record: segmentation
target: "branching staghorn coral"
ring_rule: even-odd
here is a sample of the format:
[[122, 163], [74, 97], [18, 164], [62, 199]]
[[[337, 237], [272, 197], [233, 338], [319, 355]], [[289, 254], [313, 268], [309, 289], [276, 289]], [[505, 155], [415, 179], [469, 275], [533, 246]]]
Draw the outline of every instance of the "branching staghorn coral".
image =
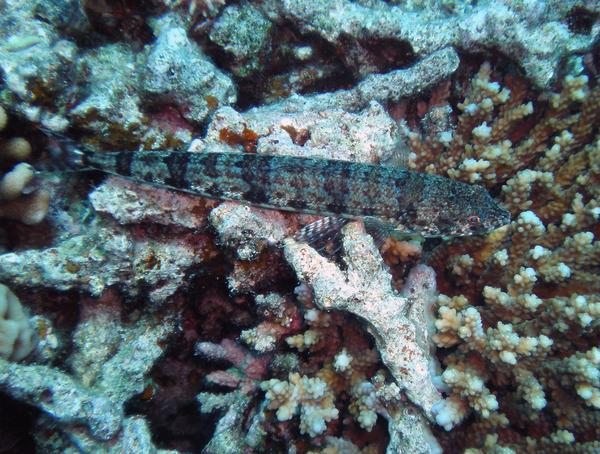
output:
[[277, 420], [284, 421], [291, 419], [295, 414], [300, 413], [300, 432], [313, 437], [324, 432], [326, 428], [326, 422], [338, 418], [339, 412], [334, 405], [335, 396], [324, 381], [317, 377], [311, 378], [294, 373], [289, 376], [287, 381], [271, 379], [261, 384], [262, 389], [266, 391], [266, 397], [269, 409], [277, 409]]
[[[308, 364], [299, 364], [309, 370], [314, 369], [318, 363], [320, 367], [315, 377], [304, 377], [300, 380], [294, 376], [295, 388], [300, 388], [292, 394], [301, 394], [304, 380], [318, 380], [317, 383], [322, 383], [332, 392], [340, 414], [344, 417], [343, 412], [347, 411], [363, 430], [371, 432], [376, 425], [381, 407], [372, 380], [378, 379], [379, 375], [374, 375], [375, 370], [381, 366], [378, 351], [371, 347], [360, 328], [349, 320], [349, 317], [341, 312], [329, 312], [317, 309], [312, 293], [306, 284], [301, 284], [296, 292], [303, 309], [304, 319], [304, 331], [286, 338], [286, 343], [292, 348], [310, 355]], [[344, 394], [348, 395], [347, 410], [342, 403], [345, 399], [341, 398]], [[270, 384], [266, 383], [267, 390], [271, 388], [271, 384], [281, 383], [281, 380], [276, 380]], [[325, 406], [320, 412], [326, 414], [331, 411]], [[400, 401], [399, 390], [395, 401]], [[381, 382], [387, 378], [382, 376]], [[292, 374], [289, 378], [291, 384]], [[279, 405], [275, 402], [275, 408]]]
[[[233, 453], [240, 452], [248, 446], [261, 445], [266, 433], [261, 426], [262, 421], [259, 415], [251, 411], [259, 386], [259, 381], [265, 378], [268, 361], [270, 357], [258, 357], [229, 339], [224, 339], [218, 344], [210, 342], [199, 342], [196, 346], [196, 355], [212, 361], [225, 362], [233, 366], [226, 370], [219, 370], [209, 373], [204, 380], [210, 384], [228, 388], [231, 392], [225, 393], [201, 392], [197, 397], [201, 413], [219, 412], [221, 415], [215, 429], [215, 433], [210, 441], [204, 448], [202, 452], [207, 454], [213, 452]], [[254, 419], [249, 423], [247, 419], [249, 412]]]
[[513, 223], [482, 238], [458, 239], [445, 244], [432, 255], [431, 262], [438, 272], [441, 291], [434, 340], [439, 347], [452, 349], [444, 358], [446, 368], [442, 377], [452, 390], [449, 397], [438, 409], [437, 422], [450, 430], [472, 412], [476, 414], [475, 421], [448, 434], [440, 434], [442, 444], [453, 443], [463, 435], [462, 447], [472, 446], [489, 453], [498, 448], [532, 452], [581, 452], [598, 449], [598, 434], [592, 421], [598, 420], [598, 368], [597, 345], [600, 309], [598, 270], [600, 266], [600, 244], [597, 239], [600, 208], [600, 85], [581, 73], [565, 77], [558, 92], [535, 96], [527, 90], [526, 82], [511, 75], [501, 79], [486, 62], [473, 79], [463, 101], [458, 103], [456, 121], [448, 108], [441, 131], [429, 125], [429, 130], [405, 129], [412, 151], [410, 166], [417, 170], [432, 172], [486, 186], [512, 211]]
[[[243, 330], [239, 338], [255, 351], [249, 351], [228, 338], [219, 343], [201, 342], [196, 345], [196, 354], [217, 364], [230, 363], [231, 367], [210, 372], [204, 377], [205, 390], [198, 395], [202, 413], [220, 412], [215, 434], [203, 452], [238, 452], [249, 445], [255, 452], [278, 451], [285, 444], [304, 452], [309, 447], [316, 449], [323, 447], [324, 435], [339, 432], [343, 427], [343, 434], [348, 443], [355, 442], [362, 446], [366, 443], [373, 449], [383, 449], [387, 441], [385, 424], [377, 424], [377, 412], [383, 415], [385, 411], [378, 396], [389, 388], [383, 376], [378, 383], [373, 374], [381, 365], [377, 352], [370, 348], [369, 342], [359, 325], [341, 312], [328, 314], [315, 308], [309, 290], [301, 287], [297, 292], [297, 301], [274, 294], [256, 296], [257, 308], [264, 318], [256, 328]], [[394, 405], [401, 401], [401, 396], [387, 392]], [[285, 353], [286, 342], [292, 349], [300, 350], [303, 354]], [[302, 433], [299, 439], [294, 433]]]
[[275, 293], [265, 295], [257, 295], [255, 301], [258, 309], [262, 314], [265, 319], [255, 327], [242, 331], [240, 335], [240, 339], [256, 351], [262, 353], [275, 351], [282, 338], [285, 336], [298, 331], [301, 325], [301, 319], [298, 307], [289, 300]]

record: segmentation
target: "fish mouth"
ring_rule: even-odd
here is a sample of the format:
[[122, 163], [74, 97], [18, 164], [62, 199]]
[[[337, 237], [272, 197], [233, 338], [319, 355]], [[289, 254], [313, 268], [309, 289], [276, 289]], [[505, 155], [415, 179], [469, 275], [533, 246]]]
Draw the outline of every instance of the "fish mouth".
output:
[[472, 236], [485, 235], [507, 225], [511, 222], [511, 215], [509, 211], [502, 207], [498, 206], [490, 215], [490, 216], [481, 223], [478, 227], [474, 228], [467, 226], [454, 231], [439, 236], [449, 237], [447, 238]]

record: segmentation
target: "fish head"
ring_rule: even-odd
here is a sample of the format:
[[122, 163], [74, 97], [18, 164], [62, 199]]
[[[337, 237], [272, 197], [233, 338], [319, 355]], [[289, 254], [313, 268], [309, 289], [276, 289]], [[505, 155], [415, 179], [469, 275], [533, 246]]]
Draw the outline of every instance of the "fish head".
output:
[[460, 236], [477, 235], [485, 234], [510, 223], [510, 213], [495, 200], [483, 186], [468, 184], [444, 178], [443, 184], [439, 184], [434, 189], [427, 191], [427, 203], [423, 203], [424, 208], [417, 214], [422, 234], [427, 237]]

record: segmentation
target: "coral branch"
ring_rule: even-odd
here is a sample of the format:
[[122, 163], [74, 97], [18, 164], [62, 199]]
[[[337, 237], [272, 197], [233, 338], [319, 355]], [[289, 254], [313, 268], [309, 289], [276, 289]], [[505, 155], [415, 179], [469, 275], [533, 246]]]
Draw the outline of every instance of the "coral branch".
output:
[[376, 341], [383, 360], [398, 383], [407, 393], [412, 402], [420, 406], [428, 417], [432, 418], [431, 408], [442, 397], [434, 385], [430, 370], [433, 359], [429, 350], [425, 312], [435, 294], [435, 283], [433, 271], [425, 266], [418, 267], [407, 281], [401, 297], [391, 287], [391, 277], [385, 268], [371, 237], [357, 224], [351, 224], [345, 231], [343, 243], [346, 252], [344, 259], [348, 268], [344, 272], [333, 263], [328, 261], [307, 245], [297, 243], [290, 239], [285, 241], [285, 256], [302, 280], [314, 288], [315, 302], [321, 309], [349, 311], [367, 321]]

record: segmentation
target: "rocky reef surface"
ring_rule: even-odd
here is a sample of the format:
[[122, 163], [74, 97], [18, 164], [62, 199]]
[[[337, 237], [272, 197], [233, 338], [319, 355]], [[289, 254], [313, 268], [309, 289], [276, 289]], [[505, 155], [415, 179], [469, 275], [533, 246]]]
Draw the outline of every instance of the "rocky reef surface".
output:
[[[264, 453], [588, 453], [600, 451], [600, 227], [600, 3], [587, 1], [269, 0], [231, 2], [224, 0], [58, 0], [4, 0], [0, 10], [0, 409], [0, 452]], [[211, 200], [96, 172], [60, 172], [46, 151], [47, 132], [64, 135], [95, 151], [186, 150], [192, 153], [215, 151], [317, 157], [398, 166], [481, 185], [512, 213], [512, 223], [482, 237], [388, 240], [379, 247], [358, 221], [343, 228], [340, 252], [329, 256], [293, 239], [294, 232], [320, 218]]]

